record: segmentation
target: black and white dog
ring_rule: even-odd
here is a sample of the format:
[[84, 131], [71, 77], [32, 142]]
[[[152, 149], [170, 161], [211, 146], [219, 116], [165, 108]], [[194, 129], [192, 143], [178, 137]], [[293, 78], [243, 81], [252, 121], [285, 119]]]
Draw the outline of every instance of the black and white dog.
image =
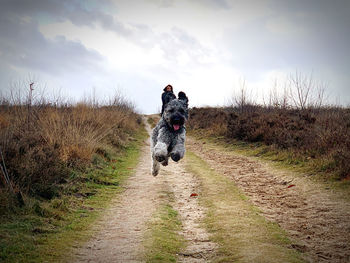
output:
[[185, 123], [188, 118], [188, 98], [184, 92], [179, 92], [177, 100], [174, 95], [165, 106], [163, 114], [160, 120], [156, 126], [152, 131], [151, 144], [152, 166], [152, 175], [154, 176], [158, 175], [160, 168], [160, 163], [164, 166], [168, 165], [168, 160], [170, 156], [173, 161], [177, 162], [184, 157], [185, 151], [185, 138], [186, 134]]

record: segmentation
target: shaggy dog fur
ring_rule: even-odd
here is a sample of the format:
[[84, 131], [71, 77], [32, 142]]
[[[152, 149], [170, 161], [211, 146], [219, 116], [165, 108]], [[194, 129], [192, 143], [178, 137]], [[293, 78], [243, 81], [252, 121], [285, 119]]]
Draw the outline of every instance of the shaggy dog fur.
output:
[[185, 151], [185, 137], [186, 133], [185, 124], [188, 118], [188, 98], [184, 92], [179, 92], [177, 100], [174, 96], [166, 105], [162, 116], [156, 127], [152, 130], [151, 141], [152, 169], [152, 175], [154, 176], [158, 175], [160, 168], [160, 163], [164, 166], [168, 165], [168, 160], [170, 156], [173, 161], [177, 162], [184, 157]]

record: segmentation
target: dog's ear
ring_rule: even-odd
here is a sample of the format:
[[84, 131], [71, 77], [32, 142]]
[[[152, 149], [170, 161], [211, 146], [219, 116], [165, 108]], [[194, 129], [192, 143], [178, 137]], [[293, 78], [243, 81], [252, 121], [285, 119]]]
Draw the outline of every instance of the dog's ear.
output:
[[184, 92], [180, 91], [178, 94], [178, 100], [182, 102], [186, 108], [185, 113], [185, 118], [188, 119], [188, 100], [189, 102], [188, 98]]
[[183, 102], [186, 106], [187, 108], [188, 106], [188, 100], [189, 102], [188, 98], [184, 92], [180, 91], [178, 94], [178, 99], [182, 101], [183, 101]]

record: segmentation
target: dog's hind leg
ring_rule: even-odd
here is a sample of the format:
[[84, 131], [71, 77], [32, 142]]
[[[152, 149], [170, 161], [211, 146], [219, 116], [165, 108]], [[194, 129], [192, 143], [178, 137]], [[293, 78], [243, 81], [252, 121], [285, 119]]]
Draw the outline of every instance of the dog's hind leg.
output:
[[151, 172], [153, 176], [157, 176], [159, 172], [160, 168], [160, 163], [156, 160], [154, 156], [152, 156], [152, 168]]

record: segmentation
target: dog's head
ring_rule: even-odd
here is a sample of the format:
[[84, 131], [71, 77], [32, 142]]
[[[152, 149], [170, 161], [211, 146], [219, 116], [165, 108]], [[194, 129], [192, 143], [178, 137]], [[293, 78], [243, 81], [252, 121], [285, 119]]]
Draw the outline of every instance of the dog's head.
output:
[[188, 99], [185, 93], [183, 92], [179, 92], [178, 99], [174, 98], [168, 102], [165, 106], [164, 112], [162, 117], [174, 131], [178, 131], [184, 125], [188, 118]]

